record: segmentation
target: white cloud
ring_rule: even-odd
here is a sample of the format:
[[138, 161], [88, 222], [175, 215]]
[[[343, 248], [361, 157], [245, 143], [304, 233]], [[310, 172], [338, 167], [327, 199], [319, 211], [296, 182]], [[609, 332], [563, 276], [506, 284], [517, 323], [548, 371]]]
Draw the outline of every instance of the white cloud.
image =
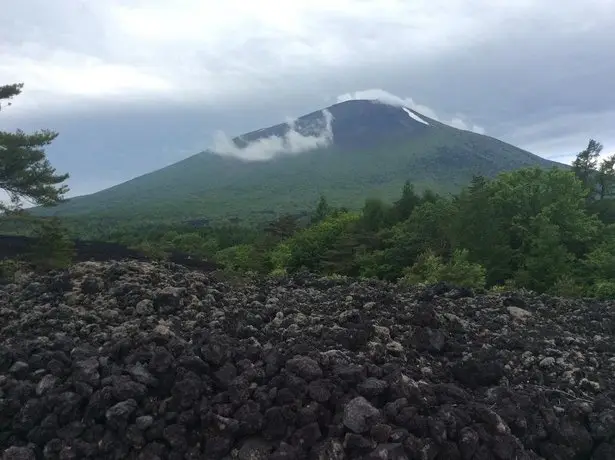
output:
[[459, 129], [474, 131], [480, 134], [485, 134], [485, 129], [475, 124], [467, 122], [458, 116], [456, 116], [449, 120], [439, 117], [435, 110], [425, 105], [416, 103], [412, 97], [401, 97], [393, 94], [381, 89], [368, 89], [344, 94], [337, 97], [337, 102], [342, 102], [350, 100], [373, 100], [390, 105], [409, 108], [427, 117], [432, 119]]
[[[99, 58], [61, 50], [45, 54], [39, 48], [29, 57], [8, 56], [0, 61], [0, 74], [6, 82], [18, 82], [26, 80], [27, 85], [22, 96], [14, 100], [13, 111], [50, 109], [62, 103], [62, 98], [72, 98], [86, 101], [97, 100], [108, 100], [119, 96], [135, 98], [155, 95], [160, 96], [173, 90], [173, 85], [163, 78], [133, 66], [105, 62]], [[49, 94], [49, 89], [53, 89], [54, 99], [41, 97]], [[26, 75], [26, 79], [21, 76]]]
[[615, 109], [594, 112], [582, 112], [546, 117], [532, 117], [517, 124], [507, 124], [497, 127], [497, 137], [512, 143], [538, 155], [566, 163], [570, 163], [577, 153], [584, 149], [591, 138], [604, 144], [603, 157], [613, 152], [615, 144], [615, 126], [613, 122], [615, 118]]
[[533, 28], [533, 21], [548, 12], [550, 20], [540, 29], [560, 33], [580, 11], [587, 18], [593, 12], [608, 12], [607, 1], [587, 0], [581, 6], [571, 1], [556, 10], [540, 1], [522, 0], [516, 2], [481, 0], [470, 3], [463, 0], [398, 0], [368, 1], [346, 0], [295, 0], [291, 2], [231, 0], [184, 0], [174, 3], [163, 0], [110, 0], [103, 2], [22, 0], [6, 9], [0, 21], [4, 44], [0, 46], [0, 81], [25, 81], [27, 91], [23, 97], [55, 102], [42, 105], [55, 111], [79, 101], [111, 96], [172, 98], [213, 104], [231, 100], [237, 101], [251, 94], [280, 90], [299, 91], [291, 82], [296, 76], [315, 83], [323, 75], [368, 66], [378, 67], [404, 61], [419, 67], [448, 57], [454, 51], [469, 49], [502, 33], [502, 26], [517, 21], [516, 29], [521, 32]]
[[458, 116], [454, 116], [448, 123], [446, 121], [445, 123], [449, 124], [449, 125], [459, 129], [472, 131], [481, 134], [485, 134], [486, 132], [485, 128], [481, 126], [472, 123], [470, 124], [463, 119]]
[[434, 110], [429, 107], [417, 103], [410, 97], [403, 98], [390, 93], [381, 89], [368, 89], [344, 94], [337, 97], [337, 102], [342, 102], [350, 100], [376, 100], [383, 103], [395, 106], [406, 107], [416, 111], [429, 118], [439, 121], [439, 118]]
[[311, 129], [316, 133], [308, 134], [302, 134], [297, 130], [295, 120], [291, 119], [287, 122], [290, 129], [284, 136], [271, 136], [248, 142], [246, 146], [240, 148], [222, 130], [216, 133], [211, 151], [222, 156], [231, 156], [250, 161], [260, 161], [267, 160], [280, 155], [294, 155], [308, 151], [329, 146], [333, 142], [332, 115], [328, 110], [322, 110], [323, 117], [321, 125]]

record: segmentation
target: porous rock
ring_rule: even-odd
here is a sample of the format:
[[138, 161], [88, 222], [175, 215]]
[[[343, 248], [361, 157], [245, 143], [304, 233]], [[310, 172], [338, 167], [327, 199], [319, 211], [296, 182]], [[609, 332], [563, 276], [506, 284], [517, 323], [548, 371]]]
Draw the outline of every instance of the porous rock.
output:
[[68, 270], [22, 276], [0, 287], [0, 451], [2, 459], [289, 459], [524, 459], [612, 459], [615, 454], [615, 309], [613, 303], [550, 297], [525, 291], [496, 295], [478, 294], [443, 283], [427, 287], [403, 287], [379, 281], [324, 278], [308, 274], [230, 284], [210, 275], [172, 264], [123, 261], [78, 263]]

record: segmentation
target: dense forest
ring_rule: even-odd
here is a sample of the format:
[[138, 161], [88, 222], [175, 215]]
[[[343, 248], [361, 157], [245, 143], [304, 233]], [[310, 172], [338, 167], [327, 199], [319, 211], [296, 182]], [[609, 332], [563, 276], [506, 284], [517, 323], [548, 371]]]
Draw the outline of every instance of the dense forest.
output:
[[615, 185], [614, 156], [599, 161], [601, 144], [592, 139], [569, 170], [530, 168], [502, 174], [490, 180], [478, 176], [458, 195], [442, 196], [428, 191], [418, 194], [410, 182], [405, 185], [396, 201], [390, 203], [368, 198], [360, 211], [331, 207], [323, 195], [310, 215], [284, 215], [264, 226], [233, 224], [206, 226], [185, 225], [173, 227], [121, 224], [95, 232], [96, 238], [123, 243], [159, 258], [176, 249], [223, 264], [227, 270], [281, 276], [304, 270], [334, 276], [372, 277], [408, 283], [430, 283], [448, 281], [462, 286], [499, 289], [520, 288], [569, 296], [615, 297]]

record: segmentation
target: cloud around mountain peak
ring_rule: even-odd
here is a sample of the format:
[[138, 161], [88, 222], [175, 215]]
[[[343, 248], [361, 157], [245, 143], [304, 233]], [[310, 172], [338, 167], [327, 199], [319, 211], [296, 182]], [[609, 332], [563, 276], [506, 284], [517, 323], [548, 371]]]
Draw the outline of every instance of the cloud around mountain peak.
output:
[[[333, 143], [332, 114], [325, 108], [322, 112], [324, 121], [320, 126], [312, 127], [310, 134], [303, 133], [298, 130], [296, 124], [296, 119], [287, 116], [288, 131], [282, 136], [272, 135], [256, 139], [248, 142], [244, 145], [238, 145], [233, 138], [221, 131], [215, 133], [210, 151], [218, 155], [238, 158], [248, 161], [265, 161], [281, 155], [295, 155], [315, 149], [328, 147]], [[481, 126], [468, 122], [458, 115], [449, 120], [441, 118], [432, 108], [415, 102], [411, 97], [401, 97], [381, 89], [368, 89], [340, 95], [335, 99], [337, 103], [353, 100], [366, 100], [375, 101], [392, 106], [410, 109], [423, 116], [456, 128], [484, 134], [485, 130]], [[419, 117], [413, 116], [416, 120], [421, 121]]]
[[310, 134], [303, 134], [296, 129], [296, 119], [287, 118], [288, 132], [282, 136], [271, 135], [248, 142], [245, 146], [241, 147], [236, 144], [234, 140], [221, 131], [216, 132], [211, 151], [222, 156], [229, 156], [251, 161], [264, 161], [280, 155], [295, 155], [312, 150], [329, 146], [333, 143], [332, 114], [326, 109], [322, 111], [324, 123], [318, 127]]
[[352, 100], [372, 100], [393, 106], [406, 107], [424, 116], [456, 128], [475, 132], [479, 134], [485, 134], [485, 130], [482, 126], [469, 122], [459, 115], [452, 118], [450, 120], [444, 119], [437, 115], [436, 111], [428, 106], [417, 103], [412, 97], [401, 97], [382, 89], [375, 88], [342, 94], [337, 97], [337, 103]]

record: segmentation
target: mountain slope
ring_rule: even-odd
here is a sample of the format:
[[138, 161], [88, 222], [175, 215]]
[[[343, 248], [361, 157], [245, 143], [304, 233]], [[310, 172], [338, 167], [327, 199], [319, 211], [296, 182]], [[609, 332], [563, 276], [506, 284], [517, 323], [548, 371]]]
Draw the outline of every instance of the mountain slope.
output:
[[492, 177], [500, 172], [528, 166], [552, 167], [557, 164], [490, 137], [450, 127], [405, 108], [369, 101], [347, 101], [301, 117], [292, 126], [286, 123], [249, 133], [234, 139], [231, 148], [241, 154], [258, 153], [277, 145], [291, 151], [310, 150], [297, 154], [283, 154], [264, 161], [247, 161], [231, 156], [222, 156], [206, 151], [169, 166], [94, 194], [75, 198], [55, 208], [41, 211], [58, 215], [101, 216], [112, 218], [137, 218], [175, 220], [228, 217], [236, 216], [246, 219], [264, 219], [275, 213], [303, 211], [313, 206], [322, 192], [332, 203], [349, 206], [359, 206], [369, 196], [391, 199], [397, 196], [406, 180], [411, 180], [419, 189], [429, 187], [440, 192], [453, 192], [468, 183], [474, 173]]

